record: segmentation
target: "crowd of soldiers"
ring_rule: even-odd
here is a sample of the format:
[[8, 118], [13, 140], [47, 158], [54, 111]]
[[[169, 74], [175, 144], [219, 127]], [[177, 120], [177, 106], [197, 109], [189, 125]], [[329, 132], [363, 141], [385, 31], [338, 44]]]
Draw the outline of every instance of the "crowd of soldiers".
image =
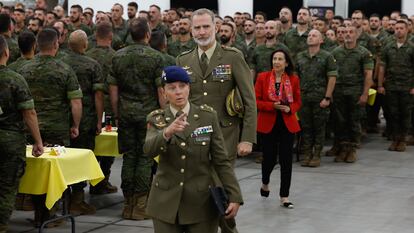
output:
[[[44, 0], [37, 0], [35, 9], [27, 8], [20, 3], [13, 7], [2, 6], [0, 10], [0, 32], [6, 43], [0, 43], [0, 55], [5, 62], [0, 71], [0, 81], [11, 76], [16, 76], [16, 83], [8, 85], [27, 87], [31, 90], [14, 103], [23, 103], [17, 109], [32, 109], [30, 93], [34, 101], [41, 136], [44, 145], [60, 145], [94, 150], [94, 137], [101, 132], [103, 113], [112, 116], [113, 124], [119, 127], [119, 147], [123, 157], [121, 186], [125, 199], [122, 215], [125, 219], [141, 220], [147, 218], [145, 211], [146, 201], [150, 187], [152, 159], [142, 155], [148, 113], [166, 105], [160, 80], [163, 68], [177, 63], [187, 69], [193, 58], [188, 55], [203, 43], [193, 37], [192, 9], [179, 8], [162, 11], [157, 5], [151, 5], [148, 10], [138, 10], [138, 3], [130, 2], [127, 7], [128, 20], [123, 18], [124, 6], [115, 2], [110, 12], [105, 12], [73, 5], [67, 15], [62, 6], [56, 6], [53, 11], [47, 11], [48, 7]], [[298, 115], [302, 126], [300, 151], [303, 155], [302, 166], [318, 167], [326, 137], [334, 133], [333, 147], [325, 153], [335, 157], [334, 162], [353, 162], [357, 160], [356, 151], [361, 145], [361, 138], [368, 133], [378, 133], [381, 108], [386, 121], [386, 128], [383, 135], [393, 142], [388, 149], [392, 151], [405, 151], [407, 143], [413, 144], [412, 112], [414, 101], [414, 18], [397, 12], [381, 17], [374, 13], [367, 18], [362, 11], [354, 11], [351, 18], [336, 17], [331, 9], [322, 17], [312, 16], [308, 8], [300, 8], [297, 14], [297, 24], [293, 25], [292, 10], [283, 6], [277, 19], [268, 19], [265, 13], [257, 11], [253, 18], [249, 13], [236, 12], [233, 16], [214, 16], [216, 30], [215, 39], [223, 50], [223, 54], [230, 53], [229, 62], [236, 57], [242, 57], [238, 72], [245, 71], [234, 81], [240, 86], [244, 81], [248, 90], [240, 90], [254, 98], [253, 84], [258, 73], [272, 70], [270, 54], [277, 49], [283, 49], [289, 52], [296, 66], [296, 72], [301, 80], [302, 109]], [[229, 137], [234, 141], [241, 142], [236, 148], [227, 148], [229, 155], [245, 154], [256, 141], [239, 129], [228, 128], [235, 122], [248, 129], [256, 125], [255, 118], [234, 121], [219, 114], [226, 141], [226, 130], [240, 138]], [[193, 96], [225, 96], [230, 86], [219, 78], [211, 87], [212, 94], [203, 91], [205, 80], [192, 85], [192, 96], [197, 104], [207, 104], [219, 112], [221, 102], [213, 98], [206, 102]], [[84, 201], [85, 182], [71, 185], [70, 212], [74, 214], [94, 214], [96, 208]], [[110, 157], [97, 157], [105, 177], [104, 181], [89, 189], [91, 194], [101, 194], [117, 192], [117, 188], [109, 182], [110, 169], [114, 160]], [[49, 211], [44, 205], [45, 195], [20, 196], [22, 204], [28, 200], [34, 204], [36, 225], [54, 217], [56, 207]], [[23, 119], [17, 114], [4, 119], [2, 115], [7, 109], [0, 84], [0, 138], [4, 138], [8, 130], [23, 132], [23, 127], [7, 127], [11, 122]], [[12, 209], [1, 211], [0, 227], [6, 226]], [[373, 106], [366, 106], [370, 88], [378, 90]], [[26, 138], [30, 143], [39, 144], [39, 139], [34, 131]], [[19, 169], [5, 174], [15, 177], [22, 176], [22, 170]], [[9, 192], [4, 199], [13, 204], [15, 193]], [[251, 70], [244, 69], [245, 62]]]

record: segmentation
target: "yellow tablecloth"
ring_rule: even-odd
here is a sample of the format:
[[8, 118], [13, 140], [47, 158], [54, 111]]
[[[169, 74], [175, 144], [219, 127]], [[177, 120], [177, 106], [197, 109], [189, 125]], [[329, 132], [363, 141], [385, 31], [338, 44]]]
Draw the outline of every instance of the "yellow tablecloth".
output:
[[107, 132], [103, 130], [101, 134], [95, 137], [95, 147], [94, 151], [95, 155], [100, 156], [120, 156], [118, 149], [118, 135], [117, 131]]
[[26, 170], [20, 182], [19, 189], [19, 193], [36, 194], [34, 195], [46, 194], [46, 207], [50, 209], [52, 208], [56, 201], [60, 199], [63, 193], [69, 185], [88, 180], [93, 186], [103, 180], [104, 176], [94, 154], [91, 150], [83, 149], [66, 148], [67, 153], [59, 156], [53, 156], [48, 153], [43, 154], [41, 157], [36, 158], [31, 155], [31, 149], [27, 147], [26, 154]]

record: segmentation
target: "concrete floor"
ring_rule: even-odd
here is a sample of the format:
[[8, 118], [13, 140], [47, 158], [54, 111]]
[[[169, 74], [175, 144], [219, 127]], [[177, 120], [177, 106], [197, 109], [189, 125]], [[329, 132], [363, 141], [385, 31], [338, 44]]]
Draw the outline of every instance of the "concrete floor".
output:
[[[237, 219], [239, 232], [244, 233], [280, 232], [299, 233], [391, 233], [395, 232], [404, 233], [414, 232], [414, 146], [409, 147], [405, 153], [391, 152], [387, 151], [389, 142], [377, 135], [371, 135], [364, 142], [358, 153], [359, 160], [355, 164], [337, 163], [332, 162], [333, 158], [324, 157], [320, 168], [306, 168], [300, 167], [299, 163], [294, 163], [293, 176], [290, 199], [295, 205], [295, 209], [291, 210], [280, 207], [278, 199], [279, 179], [279, 167], [275, 168], [271, 178], [271, 193], [268, 199], [260, 197], [259, 190], [261, 183], [261, 176], [260, 165], [255, 163], [253, 156], [237, 160], [236, 171], [244, 197], [245, 205], [241, 207]], [[95, 216], [82, 216], [76, 217], [76, 232], [121, 232], [148, 233], [153, 232], [151, 221], [125, 221], [121, 217], [123, 195], [119, 192], [115, 194], [100, 196], [87, 196], [88, 200], [96, 206], [98, 210]], [[27, 219], [33, 218], [33, 212], [14, 211], [10, 224], [10, 232], [38, 232], [31, 225]], [[119, 187], [120, 183], [120, 170], [122, 159], [117, 159], [114, 165], [111, 181]], [[47, 232], [70, 232], [68, 222], [65, 226], [47, 230]]]

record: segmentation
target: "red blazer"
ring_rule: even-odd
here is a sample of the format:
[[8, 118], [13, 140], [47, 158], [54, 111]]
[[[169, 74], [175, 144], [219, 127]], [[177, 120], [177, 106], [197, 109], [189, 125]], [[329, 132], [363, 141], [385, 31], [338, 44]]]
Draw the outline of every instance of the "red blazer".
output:
[[[255, 84], [255, 90], [258, 113], [257, 131], [261, 133], [270, 133], [276, 121], [277, 113], [273, 106], [273, 101], [268, 97], [269, 80], [271, 75], [271, 71], [267, 71], [259, 74]], [[299, 79], [295, 74], [290, 77], [291, 87], [292, 85], [293, 102], [289, 106], [291, 111], [287, 113], [282, 112], [283, 119], [285, 124], [287, 128], [291, 133], [295, 133], [301, 130], [296, 116], [296, 112], [300, 109], [301, 105], [300, 86]]]

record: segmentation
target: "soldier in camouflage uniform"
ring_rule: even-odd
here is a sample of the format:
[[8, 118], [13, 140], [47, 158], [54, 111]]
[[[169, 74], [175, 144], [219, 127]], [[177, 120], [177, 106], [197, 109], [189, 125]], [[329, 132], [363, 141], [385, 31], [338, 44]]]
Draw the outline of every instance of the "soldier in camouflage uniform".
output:
[[188, 51], [192, 49], [196, 46], [196, 44], [191, 36], [190, 32], [191, 30], [191, 21], [190, 19], [185, 17], [186, 18], [181, 18], [179, 22], [179, 30], [180, 36], [179, 34], [179, 39], [169, 44], [168, 45], [168, 51], [167, 51], [171, 56], [176, 57], [180, 54], [186, 51]]
[[414, 45], [410, 42], [407, 41], [408, 26], [406, 21], [399, 20], [396, 24], [395, 29], [395, 38], [385, 45], [382, 51], [378, 85], [378, 92], [385, 95], [385, 99], [388, 112], [389, 110], [389, 121], [386, 123], [389, 124], [392, 138], [392, 143], [389, 148], [390, 151], [405, 151], [406, 147], [406, 137], [411, 124], [411, 111], [413, 106], [414, 92], [414, 74], [413, 70], [414, 64]]
[[[85, 53], [87, 46], [87, 36], [85, 32], [81, 30], [77, 30], [72, 32], [69, 38], [69, 46], [70, 50], [67, 56], [63, 57], [62, 61], [72, 67], [75, 72], [83, 94], [82, 103], [83, 110], [79, 130], [79, 136], [71, 139], [70, 147], [77, 148], [81, 148], [94, 150], [95, 146], [95, 136], [101, 134], [103, 109], [103, 102], [104, 80], [100, 64], [92, 58], [86, 56]], [[72, 215], [90, 215], [95, 213], [96, 211], [95, 207], [89, 204], [84, 201], [84, 187], [86, 187], [86, 182], [82, 182], [71, 186], [72, 192], [70, 198], [70, 205], [69, 210]]]
[[30, 60], [34, 58], [36, 49], [36, 38], [34, 34], [31, 32], [27, 31], [21, 33], [18, 39], [19, 48], [21, 52], [21, 57], [20, 57], [14, 62], [7, 66], [11, 69], [14, 71], [18, 72], [18, 70], [26, 64], [30, 62]]
[[[101, 65], [102, 69], [103, 76], [105, 88], [104, 93], [104, 111], [106, 116], [113, 116], [109, 95], [109, 88], [108, 79], [111, 74], [112, 70], [112, 59], [115, 53], [115, 51], [111, 48], [113, 31], [112, 33], [112, 24], [108, 22], [101, 22], [97, 24], [95, 33], [97, 42], [97, 46], [87, 51], [86, 55], [94, 59]], [[90, 185], [90, 194], [98, 194], [113, 193], [117, 192], [117, 187], [112, 185], [109, 181], [109, 177], [111, 172], [111, 167], [114, 161], [114, 157], [108, 156], [97, 156], [97, 159], [100, 165], [102, 171], [106, 178], [94, 187]]]
[[372, 84], [373, 56], [367, 49], [357, 44], [357, 31], [354, 26], [346, 27], [345, 44], [336, 48], [332, 53], [337, 62], [338, 70], [338, 76], [336, 82], [334, 97], [335, 125], [335, 140], [337, 140], [341, 147], [335, 158], [336, 163], [345, 161], [351, 163], [356, 161], [356, 148], [361, 136], [361, 127], [360, 123], [363, 109], [368, 99], [368, 91]]
[[163, 59], [159, 52], [149, 47], [148, 43], [151, 35], [147, 20], [142, 18], [137, 18], [130, 21], [130, 32], [135, 44], [126, 47], [116, 52], [113, 61], [112, 69], [113, 73], [108, 83], [110, 84], [110, 94], [113, 104], [114, 118], [119, 119], [118, 132], [119, 152], [123, 154], [123, 161], [121, 177], [122, 181], [121, 187], [125, 196], [123, 213], [122, 214], [123, 218], [139, 220], [146, 218], [145, 213], [146, 201], [150, 186], [150, 182], [152, 159], [143, 153], [142, 147], [145, 139], [146, 125], [146, 116], [151, 110], [159, 108], [157, 96], [157, 89], [160, 85], [160, 81]]
[[287, 47], [279, 41], [278, 42], [277, 37], [281, 32], [280, 25], [276, 24], [276, 21], [270, 20], [265, 23], [265, 28], [266, 40], [265, 44], [257, 46], [253, 51], [249, 65], [252, 70], [254, 74], [253, 76], [255, 80], [257, 73], [268, 71], [272, 69], [271, 60], [271, 56], [272, 52], [278, 49], [283, 49], [289, 51]]
[[72, 32], [79, 29], [84, 31], [88, 36], [92, 34], [92, 30], [86, 25], [81, 22], [81, 17], [83, 13], [83, 8], [79, 5], [72, 5], [70, 9], [70, 17], [71, 23], [72, 24], [68, 25], [70, 33], [71, 32]]
[[302, 166], [317, 167], [320, 165], [320, 157], [324, 144], [326, 123], [328, 120], [330, 103], [335, 84], [337, 73], [336, 61], [330, 53], [319, 48], [323, 42], [323, 35], [317, 30], [314, 29], [309, 32], [307, 42], [308, 46], [308, 50], [299, 53], [297, 57], [297, 69], [300, 80], [302, 102], [303, 102], [300, 116], [303, 142], [301, 150], [305, 157], [301, 164]]
[[[70, 138], [76, 138], [79, 134], [79, 126], [82, 113], [82, 93], [75, 73], [72, 68], [55, 57], [58, 50], [58, 36], [56, 30], [52, 29], [45, 29], [38, 33], [37, 41], [40, 52], [37, 56], [19, 70], [20, 74], [25, 78], [33, 95], [38, 115], [40, 130], [44, 144], [69, 146]], [[37, 225], [53, 217], [54, 211], [49, 212], [45, 205], [45, 195], [34, 195], [33, 200], [35, 208], [35, 224]], [[72, 115], [72, 125], [70, 117]]]
[[293, 28], [286, 32], [284, 38], [283, 42], [289, 49], [291, 53], [290, 54], [294, 61], [295, 63], [296, 59], [296, 55], [300, 52], [306, 50], [307, 46], [306, 42], [307, 40], [308, 34], [310, 30], [311, 29], [309, 25], [310, 21], [310, 14], [309, 9], [305, 8], [300, 8], [297, 15], [297, 20], [298, 24], [296, 28]]
[[219, 34], [218, 32], [219, 38], [219, 40], [222, 46], [228, 47], [230, 48], [234, 48], [239, 51], [242, 56], [246, 59], [247, 59], [247, 46], [241, 42], [237, 43], [235, 40], [235, 30], [234, 30], [236, 27], [234, 23], [228, 23], [224, 22], [220, 27]]
[[8, 60], [8, 64], [9, 64], [15, 61], [19, 58], [20, 54], [20, 52], [17, 41], [12, 37], [12, 26], [11, 17], [7, 14], [0, 14], [0, 35], [3, 35], [7, 42], [10, 53], [9, 59]]
[[[118, 35], [119, 34], [112, 33], [112, 40], [111, 45], [114, 50], [118, 50], [126, 46], [124, 42]], [[112, 24], [109, 18], [105, 13], [101, 12], [98, 12], [96, 18], [96, 25], [97, 25], [103, 22], [110, 23]], [[88, 37], [88, 50], [96, 47], [97, 46], [97, 42], [96, 33], [94, 33], [94, 34]]]
[[26, 146], [24, 127], [24, 121], [34, 140], [32, 154], [37, 157], [43, 153], [43, 145], [38, 126], [34, 102], [27, 84], [23, 77], [6, 67], [7, 60], [9, 57], [9, 53], [6, 40], [0, 35], [0, 155], [0, 188], [0, 233], [6, 233], [8, 222], [14, 207], [19, 181], [25, 170]]
[[118, 36], [121, 40], [123, 42], [125, 42], [128, 35], [128, 22], [122, 18], [123, 12], [124, 10], [122, 5], [118, 3], [115, 3], [112, 8], [111, 11], [112, 20], [113, 28], [113, 33]]

